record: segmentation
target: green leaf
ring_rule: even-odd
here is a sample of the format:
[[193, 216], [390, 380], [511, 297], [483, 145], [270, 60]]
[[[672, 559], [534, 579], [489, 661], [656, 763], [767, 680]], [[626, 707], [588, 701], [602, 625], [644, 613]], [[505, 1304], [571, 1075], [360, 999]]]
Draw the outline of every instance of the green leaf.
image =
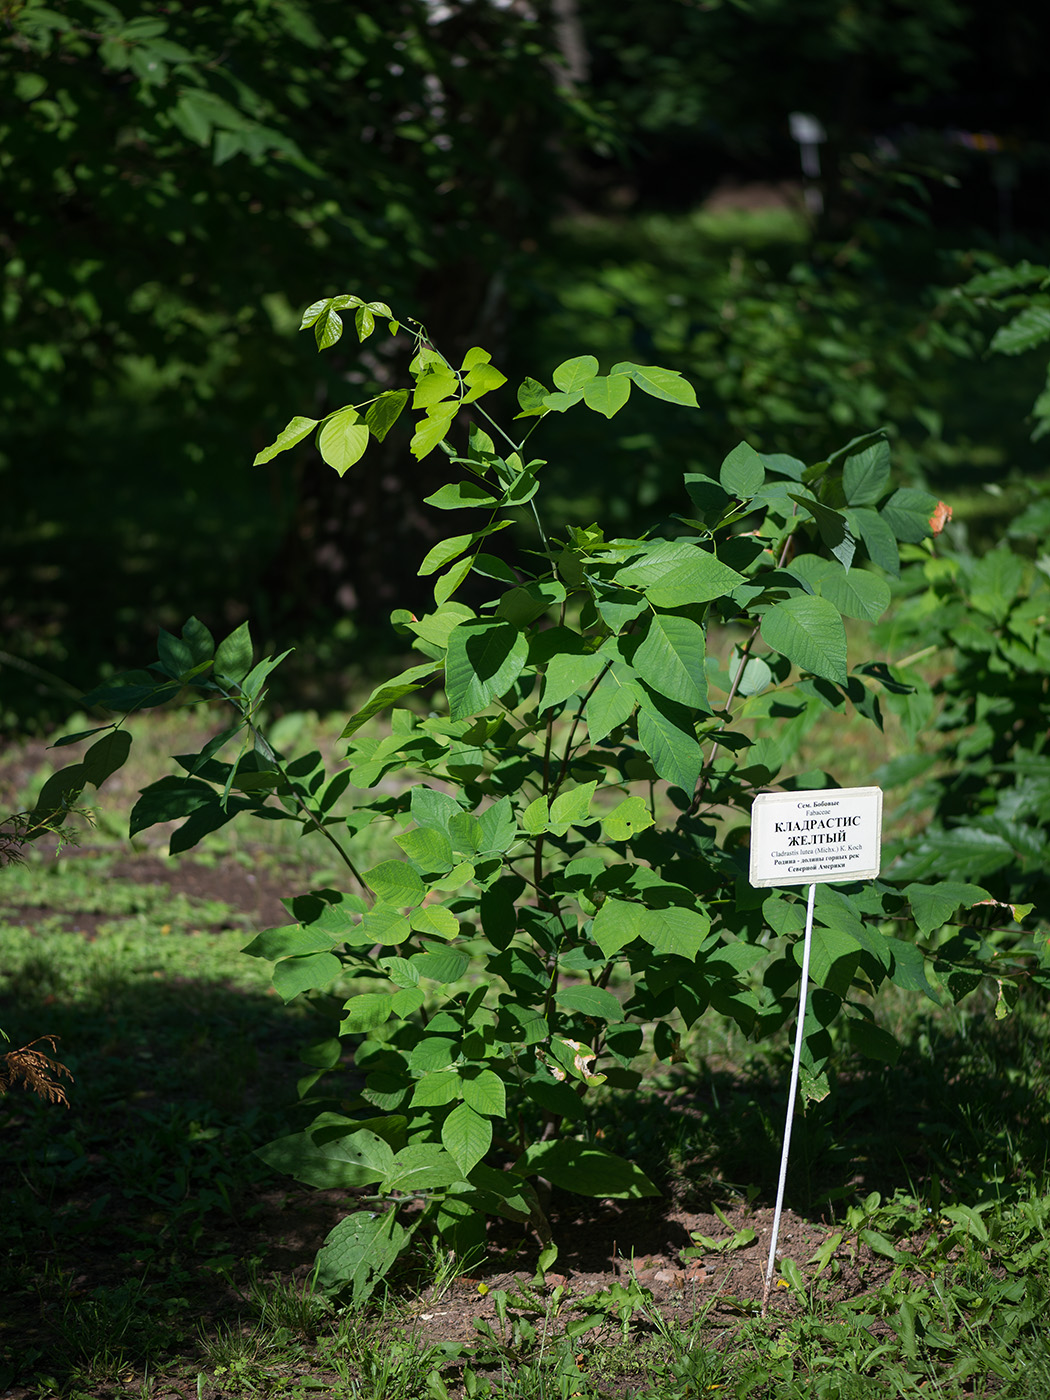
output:
[[789, 493], [789, 498], [803, 508], [815, 521], [824, 544], [846, 571], [850, 568], [855, 552], [855, 541], [849, 529], [845, 515], [824, 505], [813, 498], [799, 494]]
[[399, 834], [394, 839], [408, 857], [424, 874], [446, 874], [453, 866], [453, 854], [451, 842], [447, 832], [431, 827], [419, 827]]
[[352, 1308], [361, 1309], [407, 1245], [410, 1235], [396, 1220], [392, 1209], [387, 1215], [359, 1211], [343, 1218], [330, 1232], [317, 1256], [315, 1286], [323, 1293], [349, 1293]]
[[644, 686], [636, 686], [636, 693], [640, 705], [637, 722], [639, 743], [651, 760], [659, 776], [688, 793], [692, 793], [698, 779], [702, 762], [702, 751], [696, 739], [692, 712], [670, 700], [647, 691]]
[[506, 1092], [504, 1084], [497, 1074], [490, 1070], [483, 1070], [474, 1077], [462, 1077], [461, 1084], [463, 1101], [478, 1113], [502, 1119], [506, 1114]]
[[14, 85], [15, 96], [18, 100], [26, 103], [33, 102], [47, 90], [47, 81], [41, 74], [25, 72], [15, 74]]
[[629, 720], [637, 703], [635, 692], [620, 681], [614, 669], [606, 674], [588, 701], [586, 708], [586, 721], [591, 742], [596, 745], [606, 738], [611, 731]]
[[262, 691], [262, 687], [274, 669], [281, 664], [293, 649], [289, 648], [275, 657], [265, 658], [257, 663], [241, 683], [241, 694], [251, 700], [256, 700]]
[[408, 391], [404, 389], [384, 391], [365, 411], [365, 422], [370, 432], [378, 441], [382, 442], [399, 417], [409, 399]]
[[465, 580], [471, 571], [473, 562], [472, 557], [468, 555], [455, 563], [444, 573], [435, 580], [434, 589], [435, 603], [439, 606], [448, 601]]
[[765, 482], [765, 467], [759, 454], [743, 440], [727, 456], [720, 467], [719, 478], [721, 485], [731, 496], [746, 500], [752, 498]]
[[641, 904], [607, 897], [593, 920], [591, 936], [606, 958], [611, 958], [624, 947], [642, 936], [642, 928], [647, 910]]
[[1024, 561], [1008, 547], [999, 546], [983, 555], [971, 568], [969, 582], [969, 601], [972, 607], [997, 623], [1004, 620], [1023, 586], [1025, 571]]
[[202, 807], [217, 804], [217, 795], [210, 785], [199, 779], [169, 776], [159, 780], [143, 790], [131, 813], [129, 823], [129, 837], [158, 823], [172, 821], [189, 815]]
[[312, 1139], [328, 1157], [360, 1167], [370, 1181], [381, 1181], [394, 1162], [394, 1153], [389, 1143], [375, 1132], [357, 1125], [350, 1119], [338, 1119], [336, 1114], [326, 1114], [320, 1121], [316, 1120], [308, 1131]]
[[641, 938], [658, 952], [675, 955], [693, 961], [710, 932], [710, 920], [707, 914], [698, 909], [690, 909], [677, 906], [672, 906], [665, 909], [646, 909], [641, 925]]
[[847, 650], [845, 632], [840, 614], [833, 604], [823, 597], [806, 595], [790, 598], [771, 607], [762, 617], [761, 634], [767, 645], [789, 659], [800, 669], [844, 685], [847, 681]]
[[320, 431], [318, 438], [318, 447], [323, 460], [341, 476], [362, 457], [368, 445], [369, 431], [354, 408], [344, 408], [327, 419]]
[[425, 894], [425, 886], [418, 872], [404, 860], [388, 860], [363, 873], [364, 880], [380, 900], [390, 905], [399, 907], [414, 906], [421, 902]]
[[1005, 293], [1029, 286], [1034, 282], [1043, 281], [1050, 273], [1050, 269], [1041, 265], [1034, 265], [1025, 259], [1013, 267], [1000, 266], [976, 275], [959, 288], [965, 294], [972, 297], [999, 296]]
[[546, 410], [544, 402], [548, 393], [544, 386], [534, 379], [527, 377], [522, 383], [517, 392], [517, 398], [521, 411], [516, 418], [540, 415]]
[[476, 535], [470, 533], [449, 537], [440, 541], [429, 550], [418, 570], [419, 577], [424, 577], [437, 572], [468, 549], [475, 541]]
[[482, 854], [505, 853], [515, 841], [517, 832], [510, 797], [504, 796], [481, 812], [478, 817], [479, 835], [479, 849]]
[[497, 619], [476, 619], [461, 623], [450, 635], [446, 663], [446, 685], [451, 717], [457, 719], [470, 717], [507, 691], [521, 673], [527, 661], [528, 643], [526, 636], [510, 623]]
[[190, 649], [194, 665], [198, 665], [214, 657], [215, 645], [211, 632], [195, 617], [191, 617], [182, 628], [181, 636], [183, 641]]
[[458, 1076], [453, 1070], [443, 1069], [426, 1075], [415, 1083], [411, 1101], [412, 1107], [442, 1107], [461, 1100], [461, 1083]]
[[551, 657], [547, 663], [544, 675], [542, 698], [539, 707], [541, 713], [587, 687], [592, 683], [607, 663], [604, 657], [595, 652], [581, 655], [564, 652], [560, 652]]
[[610, 375], [625, 375], [647, 394], [657, 399], [689, 407], [698, 407], [695, 392], [690, 384], [678, 372], [655, 366], [641, 366], [628, 362], [622, 362], [612, 367]]
[[854, 507], [876, 505], [888, 488], [890, 477], [890, 451], [888, 441], [882, 439], [847, 457], [843, 469], [843, 488], [848, 504]]
[[541, 795], [529, 803], [522, 813], [521, 820], [522, 829], [530, 836], [537, 836], [546, 831], [548, 827], [549, 817], [549, 802], [547, 796]]
[[564, 361], [553, 373], [553, 381], [557, 389], [567, 394], [583, 390], [586, 384], [595, 378], [598, 372], [598, 360], [589, 354]]
[[391, 1015], [399, 1021], [409, 1021], [423, 1005], [427, 999], [420, 987], [403, 987], [394, 993], [391, 1002]]
[[657, 1196], [661, 1192], [635, 1164], [593, 1145], [563, 1139], [559, 1141], [535, 1143], [518, 1159], [512, 1170], [518, 1176], [540, 1175], [563, 1189], [586, 1196], [619, 1199]]
[[555, 1003], [564, 1010], [578, 1012], [590, 1018], [617, 1023], [624, 1021], [624, 1013], [622, 1005], [614, 995], [606, 990], [595, 986], [580, 985], [563, 987], [555, 994]]
[[467, 404], [475, 401], [485, 394], [501, 387], [506, 381], [506, 376], [489, 363], [476, 363], [466, 372], [465, 381], [467, 391], [463, 398], [463, 403]]
[[[108, 731], [114, 727], [110, 723], [90, 729], [65, 735], [53, 741], [50, 747], [57, 748], [74, 744], [94, 735]], [[229, 732], [233, 734], [240, 732], [238, 728]]]
[[74, 766], [79, 768], [85, 783], [89, 783], [97, 789], [111, 776], [122, 767], [129, 755], [132, 744], [132, 735], [128, 730], [112, 729], [93, 744], [86, 751], [80, 764]]
[[644, 594], [636, 590], [605, 585], [593, 577], [590, 581], [595, 590], [595, 603], [603, 620], [612, 632], [617, 633], [647, 610], [648, 603]]
[[460, 811], [450, 818], [448, 829], [454, 851], [472, 857], [477, 855], [481, 846], [481, 830], [480, 823], [474, 815]]
[[429, 409], [437, 406], [450, 397], [456, 394], [458, 389], [458, 381], [453, 371], [442, 363], [440, 363], [418, 378], [412, 401], [413, 409]]
[[272, 961], [289, 956], [300, 955], [320, 950], [330, 951], [334, 940], [334, 935], [315, 929], [294, 924], [263, 931], [241, 950], [246, 954]]
[[[848, 994], [852, 977], [859, 961], [861, 945], [851, 934], [842, 930], [815, 925], [812, 931], [811, 948], [810, 977], [817, 986], [828, 988], [842, 998]], [[801, 946], [796, 944], [792, 951], [797, 960], [802, 958]]]
[[902, 892], [909, 899], [919, 932], [925, 936], [946, 924], [960, 907], [970, 908], [976, 903], [990, 899], [988, 892], [981, 887], [968, 883], [952, 881], [945, 881], [932, 885], [913, 883], [907, 885]]
[[644, 588], [651, 605], [660, 608], [676, 608], [709, 601], [729, 593], [745, 581], [743, 575], [726, 565], [711, 552], [693, 544], [675, 541], [661, 542], [646, 549], [643, 557], [617, 571], [617, 581], [626, 585]]
[[339, 1028], [339, 1036], [370, 1031], [384, 1024], [389, 1019], [392, 1008], [393, 995], [389, 993], [363, 993], [351, 998], [344, 1006], [344, 1015]]
[[1011, 356], [1023, 353], [1050, 340], [1050, 306], [1042, 304], [1026, 306], [1007, 324], [997, 331], [991, 342], [990, 350]]
[[565, 600], [566, 592], [564, 586], [556, 580], [540, 580], [510, 589], [501, 597], [497, 606], [497, 615], [519, 627], [523, 628]]
[[286, 426], [272, 444], [256, 454], [252, 465], [260, 465], [270, 461], [277, 455], [298, 443], [317, 426], [318, 420], [296, 415]]
[[889, 525], [874, 508], [850, 508], [846, 515], [853, 533], [861, 539], [873, 563], [895, 577], [900, 575], [900, 563], [896, 537]]
[[447, 985], [459, 981], [470, 966], [470, 955], [461, 949], [446, 948], [439, 951], [430, 951], [414, 954], [411, 959], [411, 964], [420, 977]]
[[419, 983], [419, 972], [408, 959], [400, 956], [385, 956], [378, 959], [379, 964], [390, 978], [399, 988], [417, 987]]
[[166, 674], [174, 678], [180, 678], [191, 673], [194, 667], [194, 657], [190, 646], [161, 627], [158, 637], [158, 660]]
[[452, 401], [446, 404], [434, 405], [418, 423], [410, 443], [410, 452], [418, 460], [422, 460], [444, 439], [458, 410], [458, 401]]
[[425, 503], [442, 510], [449, 510], [495, 506], [498, 500], [481, 483], [471, 480], [447, 484], [431, 495], [425, 498]]
[[631, 661], [639, 676], [653, 690], [673, 701], [690, 708], [709, 712], [705, 666], [705, 638], [703, 629], [689, 618], [655, 612], [650, 618], [647, 632]]
[[610, 419], [627, 403], [630, 393], [631, 381], [624, 375], [612, 375], [605, 377], [597, 377], [589, 379], [583, 389], [584, 404], [593, 411], [598, 412]]
[[[319, 352], [330, 348], [338, 342], [342, 335], [343, 327], [342, 318], [327, 305], [314, 323], [315, 341]], [[220, 131], [216, 134], [214, 159], [216, 165], [221, 164], [242, 147], [242, 142], [230, 132]]]
[[302, 315], [299, 330], [301, 331], [315, 325], [322, 315], [329, 308], [332, 298], [326, 298], [314, 302], [305, 309]]
[[557, 835], [564, 835], [571, 826], [588, 824], [591, 803], [597, 784], [595, 780], [574, 787], [558, 795], [551, 804], [549, 822], [550, 830]]
[[850, 1043], [861, 1055], [893, 1065], [898, 1062], [901, 1047], [897, 1040], [888, 1032], [873, 1023], [861, 1018], [852, 1018], [847, 1021]]
[[459, 921], [450, 909], [442, 905], [430, 904], [413, 911], [410, 916], [410, 924], [413, 931], [427, 934], [446, 939], [456, 938], [460, 931]]
[[248, 622], [244, 622], [218, 645], [214, 659], [214, 672], [217, 678], [221, 678], [238, 684], [245, 679], [251, 669], [253, 652]]
[[410, 938], [411, 928], [409, 920], [395, 906], [377, 903], [361, 917], [361, 928], [373, 942], [388, 946], [397, 945]]
[[485, 1157], [492, 1143], [493, 1129], [489, 1119], [478, 1112], [464, 1101], [456, 1107], [444, 1120], [441, 1130], [442, 1143], [453, 1158], [464, 1176]]
[[726, 565], [713, 554], [701, 548], [695, 548], [689, 555], [664, 573], [660, 579], [646, 589], [646, 597], [655, 608], [675, 608], [706, 602], [730, 593], [744, 581], [743, 576]]
[[465, 1176], [451, 1155], [434, 1143], [420, 1143], [409, 1145], [398, 1152], [388, 1175], [380, 1184], [380, 1191], [385, 1192], [397, 1191], [412, 1193], [452, 1185]]
[[878, 576], [860, 569], [852, 569], [848, 574], [833, 567], [822, 578], [819, 584], [819, 593], [833, 604], [840, 614], [864, 621], [875, 622], [889, 606], [891, 596], [889, 586]]
[[925, 960], [922, 951], [914, 945], [898, 938], [887, 938], [886, 941], [893, 956], [893, 965], [890, 975], [895, 984], [907, 990], [924, 992], [936, 1004], [938, 999], [928, 981], [925, 972]]
[[908, 543], [918, 543], [930, 536], [930, 520], [938, 504], [937, 499], [928, 493], [916, 488], [899, 488], [879, 512], [881, 518], [890, 528], [898, 540]]
[[450, 821], [464, 810], [461, 804], [451, 793], [444, 792], [422, 785], [412, 786], [410, 798], [410, 811], [413, 820], [421, 827], [434, 827], [447, 832]]
[[350, 717], [340, 734], [340, 738], [348, 738], [372, 717], [395, 703], [406, 695], [418, 691], [422, 680], [435, 674], [436, 666], [432, 663], [425, 663], [408, 669], [374, 690], [366, 703]]
[[638, 832], [643, 831], [654, 825], [654, 818], [643, 798], [639, 796], [630, 796], [622, 801], [609, 812], [603, 815], [601, 821], [607, 840], [620, 842], [629, 840]]
[[425, 557], [417, 572], [422, 577], [435, 573], [480, 540], [509, 526], [511, 521], [502, 519], [472, 533], [449, 537], [435, 544]]
[[710, 918], [700, 911], [677, 906], [661, 909], [650, 909], [640, 904], [607, 897], [594, 919], [591, 936], [608, 959], [639, 937], [657, 950], [693, 960], [710, 933]]
[[544, 407], [546, 411], [564, 412], [583, 400], [583, 389], [578, 389], [570, 393], [561, 393], [557, 392], [547, 395], [544, 400]]
[[275, 964], [272, 976], [274, 988], [286, 1003], [304, 991], [325, 989], [342, 971], [342, 963], [330, 952], [319, 951], [297, 956], [287, 957]]
[[282, 1137], [256, 1150], [255, 1154], [276, 1171], [288, 1174], [296, 1180], [319, 1189], [347, 1190], [374, 1182], [378, 1179], [374, 1170], [329, 1156], [304, 1131]]

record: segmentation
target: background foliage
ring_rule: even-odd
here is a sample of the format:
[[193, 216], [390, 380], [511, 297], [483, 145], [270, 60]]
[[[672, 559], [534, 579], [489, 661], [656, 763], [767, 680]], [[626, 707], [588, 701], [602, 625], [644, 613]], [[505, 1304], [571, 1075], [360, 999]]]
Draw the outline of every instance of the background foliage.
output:
[[[930, 3], [868, 7], [862, 18], [829, 2], [653, 6], [645, 36], [620, 32], [629, 18], [583, 3], [343, 6], [333, 3], [114, 4], [106, 0], [19, 0], [0, 13], [0, 128], [3, 132], [4, 377], [0, 393], [0, 470], [3, 476], [4, 724], [43, 724], [94, 679], [103, 642], [129, 661], [153, 629], [198, 609], [222, 627], [250, 613], [277, 644], [311, 626], [336, 673], [389, 639], [384, 620], [412, 578], [400, 563], [435, 530], [406, 487], [404, 442], [394, 434], [379, 478], [339, 485], [304, 451], [294, 477], [250, 468], [244, 444], [267, 442], [282, 389], [323, 412], [344, 380], [385, 380], [397, 367], [342, 352], [319, 369], [290, 346], [300, 305], [354, 277], [416, 307], [461, 352], [473, 337], [534, 367], [558, 352], [571, 313], [581, 341], [643, 363], [653, 357], [691, 373], [700, 386], [705, 435], [720, 453], [772, 423], [804, 458], [830, 451], [839, 433], [897, 426], [906, 471], [1003, 483], [1042, 468], [1001, 404], [1028, 393], [1025, 358], [998, 369], [979, 357], [997, 321], [944, 298], [996, 243], [1022, 253], [1047, 146], [1034, 63], [1046, 20], [1028, 7]], [[778, 183], [798, 176], [785, 113], [814, 105], [831, 138], [824, 152], [827, 220], [815, 237], [800, 214], [706, 222], [689, 214], [724, 176]], [[630, 432], [612, 450], [614, 512], [659, 511], [691, 442]], [[584, 434], [564, 459], [566, 503], [586, 494], [594, 444]], [[287, 678], [303, 700], [323, 701], [314, 677], [293, 666]], [[989, 249], [975, 265], [952, 250]]]

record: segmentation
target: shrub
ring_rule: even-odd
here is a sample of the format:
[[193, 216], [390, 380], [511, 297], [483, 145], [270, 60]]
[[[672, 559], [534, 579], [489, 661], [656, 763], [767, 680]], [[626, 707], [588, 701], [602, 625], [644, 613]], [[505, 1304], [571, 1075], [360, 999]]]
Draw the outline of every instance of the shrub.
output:
[[[832, 786], [829, 774], [799, 772], [799, 746], [817, 715], [857, 716], [881, 729], [886, 707], [915, 735], [930, 723], [931, 694], [915, 670], [849, 654], [847, 635], [869, 641], [906, 561], [938, 579], [955, 568], [932, 549], [945, 512], [922, 490], [893, 488], [885, 435], [869, 433], [814, 464], [739, 444], [714, 471], [686, 474], [681, 514], [644, 538], [608, 538], [596, 523], [547, 535], [538, 503], [546, 461], [531, 454], [534, 432], [581, 408], [611, 418], [638, 393], [655, 410], [689, 414], [695, 393], [679, 373], [625, 362], [602, 374], [594, 356], [576, 355], [553, 370], [553, 390], [530, 378], [517, 390], [517, 417], [503, 427], [481, 401], [505, 384], [487, 353], [475, 347], [455, 367], [413, 322], [412, 384], [336, 410], [321, 422], [296, 416], [257, 460], [265, 461], [311, 434], [335, 471], [352, 468], [412, 404], [414, 455], [443, 451], [453, 478], [427, 499], [434, 509], [462, 513], [467, 525], [432, 548], [418, 571], [433, 586], [433, 607], [392, 618], [423, 659], [380, 686], [345, 723], [348, 765], [330, 774], [316, 752], [289, 762], [266, 739], [260, 716], [267, 677], [282, 657], [255, 662], [246, 624], [218, 645], [199, 621], [160, 637], [158, 661], [88, 695], [87, 703], [128, 711], [184, 696], [229, 710], [232, 723], [141, 795], [130, 830], [180, 818], [170, 849], [183, 852], [238, 815], [290, 821], [330, 842], [347, 870], [346, 888], [311, 890], [288, 901], [290, 923], [259, 934], [246, 951], [274, 962], [274, 986], [287, 1001], [354, 982], [335, 1036], [310, 1048], [301, 1091], [314, 1119], [261, 1151], [268, 1162], [315, 1186], [363, 1189], [386, 1207], [352, 1212], [332, 1231], [319, 1256], [320, 1285], [363, 1302], [418, 1229], [433, 1230], [460, 1253], [481, 1247], [488, 1214], [530, 1224], [542, 1243], [541, 1270], [558, 1252], [535, 1180], [594, 1197], [643, 1197], [657, 1190], [637, 1164], [607, 1151], [588, 1126], [595, 1087], [631, 1094], [643, 1045], [667, 1062], [681, 1057], [682, 1036], [711, 1008], [757, 1039], [781, 1032], [796, 1007], [803, 906], [792, 889], [752, 889], [747, 878], [747, 815], [758, 790]], [[892, 1062], [898, 1048], [871, 1011], [871, 996], [888, 983], [937, 998], [928, 961], [954, 996], [989, 974], [1013, 986], [1034, 967], [1013, 956], [1016, 930], [999, 952], [955, 913], [991, 898], [962, 862], [951, 881], [929, 884], [935, 860], [917, 877], [818, 888], [803, 1063], [804, 1093], [823, 1098], [836, 1043]], [[314, 304], [303, 319], [323, 349], [337, 342], [349, 312], [363, 341], [380, 321], [401, 329], [387, 306], [342, 296]], [[398, 854], [359, 870], [353, 837], [378, 822]], [[535, 548], [515, 557], [498, 552], [503, 527], [525, 513], [535, 529]], [[341, 1068], [345, 1043], [353, 1047], [355, 1082], [339, 1096], [324, 1076]], [[87, 753], [122, 742], [120, 723]], [[228, 762], [219, 755], [240, 736], [241, 753]]]

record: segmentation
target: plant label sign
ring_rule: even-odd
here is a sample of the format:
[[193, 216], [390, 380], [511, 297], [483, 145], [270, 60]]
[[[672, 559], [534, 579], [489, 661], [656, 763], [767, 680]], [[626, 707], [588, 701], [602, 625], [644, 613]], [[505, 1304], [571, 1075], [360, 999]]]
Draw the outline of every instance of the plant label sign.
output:
[[879, 874], [881, 854], [882, 790], [875, 786], [762, 794], [755, 798], [752, 811], [749, 883], [754, 887], [841, 882], [873, 878]]

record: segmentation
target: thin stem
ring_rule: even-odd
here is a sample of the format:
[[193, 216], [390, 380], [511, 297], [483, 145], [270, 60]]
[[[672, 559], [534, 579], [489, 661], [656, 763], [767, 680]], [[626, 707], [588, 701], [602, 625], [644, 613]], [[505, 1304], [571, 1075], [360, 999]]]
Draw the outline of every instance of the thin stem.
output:
[[529, 503], [542, 545], [553, 575], [557, 576], [557, 569], [548, 539], [542, 525], [534, 498]]
[[514, 452], [520, 452], [524, 443], [516, 443], [497, 421], [481, 406], [480, 402], [475, 401], [474, 406], [478, 412], [510, 446]]
[[272, 748], [265, 736], [252, 719], [250, 710], [241, 709], [237, 697], [219, 687], [220, 691], [240, 715], [246, 727], [265, 757], [272, 763], [290, 789], [297, 807], [306, 819], [329, 843], [335, 850], [363, 891], [370, 892], [363, 878], [349, 855], [303, 798], [297, 786], [288, 774], [283, 762]]
[[[735, 698], [745, 670], [750, 658], [750, 651], [759, 633], [761, 624], [757, 624], [742, 647], [740, 659], [724, 708], [727, 713]], [[707, 758], [702, 767], [689, 811], [695, 815], [708, 780], [709, 772], [717, 752], [717, 742], [713, 740]], [[724, 720], [716, 733], [725, 727]]]
[[587, 703], [610, 668], [612, 663], [608, 662], [601, 670], [581, 700], [570, 731], [557, 778], [552, 789], [555, 796], [567, 773], [571, 757], [576, 732], [583, 715]]
[[[750, 656], [751, 649], [760, 632], [761, 624], [759, 621], [755, 626], [742, 647], [740, 660], [724, 708], [728, 712], [735, 698]], [[695, 815], [700, 803], [717, 750], [717, 743], [712, 741], [711, 748], [701, 770], [689, 809], [689, 815]], [[787, 559], [793, 538], [793, 534], [788, 534], [784, 540], [776, 568], [782, 568]], [[718, 732], [725, 728], [725, 721], [718, 726]], [[793, 514], [797, 515], [798, 508], [796, 504]]]

